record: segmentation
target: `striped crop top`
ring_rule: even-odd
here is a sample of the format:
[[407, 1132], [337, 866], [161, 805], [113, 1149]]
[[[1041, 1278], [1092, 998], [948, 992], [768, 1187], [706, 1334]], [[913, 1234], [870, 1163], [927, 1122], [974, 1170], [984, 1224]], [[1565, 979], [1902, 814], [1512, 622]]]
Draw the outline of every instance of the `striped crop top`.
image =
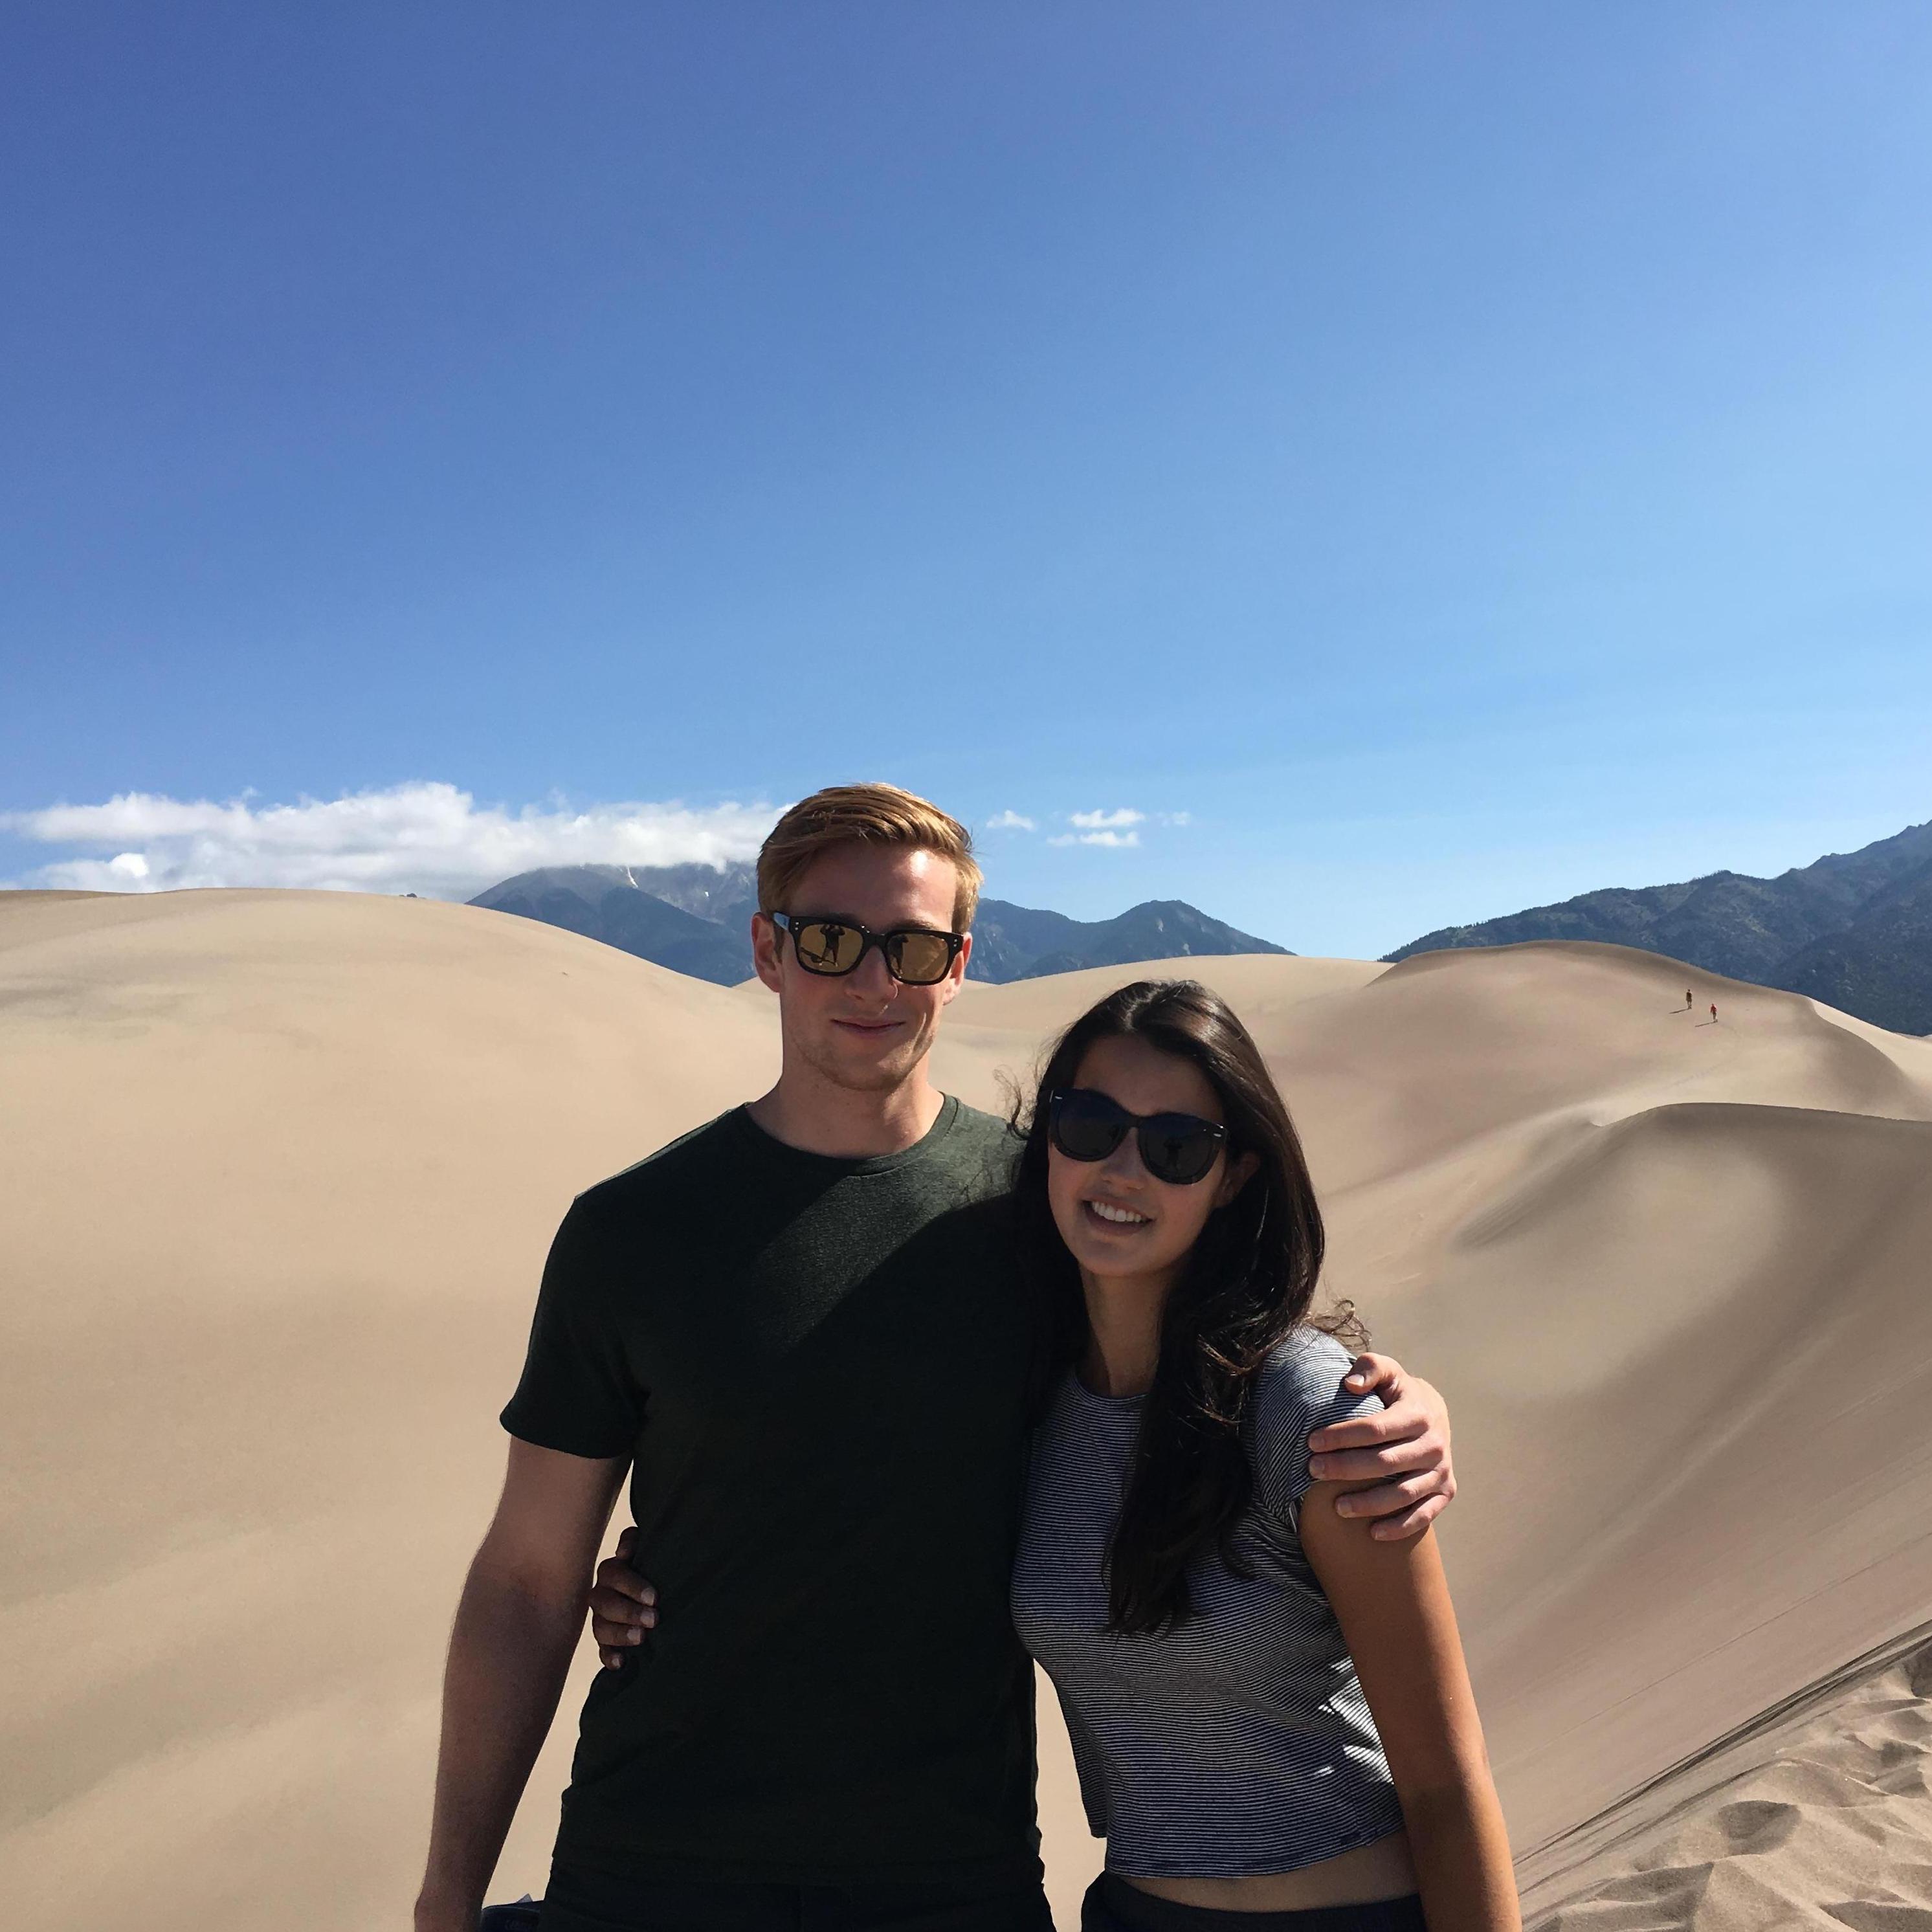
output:
[[1223, 1876], [1286, 1872], [1330, 1858], [1396, 1831], [1403, 1822], [1381, 1745], [1335, 1616], [1301, 1550], [1297, 1528], [1298, 1500], [1309, 1486], [1306, 1438], [1310, 1431], [1378, 1406], [1340, 1389], [1351, 1358], [1329, 1336], [1305, 1328], [1286, 1340], [1265, 1364], [1251, 1391], [1244, 1434], [1255, 1474], [1254, 1496], [1233, 1541], [1254, 1575], [1241, 1579], [1210, 1553], [1190, 1569], [1192, 1615], [1158, 1634], [1110, 1635], [1102, 1566], [1138, 1424], [1141, 1399], [1100, 1397], [1070, 1374], [1035, 1436], [1025, 1523], [1012, 1585], [1013, 1616], [1022, 1640], [1053, 1679], [1067, 1721], [1090, 1828], [1106, 1840], [1108, 1869], [1135, 1876]]

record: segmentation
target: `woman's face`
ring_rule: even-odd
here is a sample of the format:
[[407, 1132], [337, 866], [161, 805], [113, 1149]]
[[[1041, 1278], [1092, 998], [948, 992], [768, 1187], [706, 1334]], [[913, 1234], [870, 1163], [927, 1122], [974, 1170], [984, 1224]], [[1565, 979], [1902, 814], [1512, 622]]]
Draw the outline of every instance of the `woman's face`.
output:
[[[1229, 1157], [1224, 1147], [1204, 1178], [1191, 1184], [1166, 1184], [1150, 1175], [1142, 1161], [1137, 1135], [1130, 1131], [1110, 1156], [1097, 1162], [1074, 1161], [1048, 1142], [1048, 1190], [1051, 1209], [1060, 1236], [1082, 1270], [1096, 1279], [1176, 1274], [1213, 1211], [1232, 1199], [1257, 1163], [1251, 1154]], [[1182, 1113], [1222, 1124], [1223, 1111], [1211, 1082], [1194, 1063], [1132, 1036], [1098, 1041], [1084, 1056], [1072, 1084], [1105, 1094], [1131, 1114]]]

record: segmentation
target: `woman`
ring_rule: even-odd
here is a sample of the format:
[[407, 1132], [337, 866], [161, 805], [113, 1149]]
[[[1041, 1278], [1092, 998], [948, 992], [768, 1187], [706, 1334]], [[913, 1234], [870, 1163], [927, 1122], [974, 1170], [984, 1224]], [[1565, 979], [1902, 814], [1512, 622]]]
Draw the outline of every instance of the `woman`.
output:
[[1520, 1926], [1508, 1845], [1433, 1539], [1382, 1542], [1326, 1505], [1333, 1486], [1310, 1484], [1305, 1445], [1309, 1431], [1372, 1406], [1341, 1391], [1351, 1356], [1310, 1318], [1322, 1250], [1322, 1226], [1294, 1129], [1258, 1049], [1224, 1000], [1196, 982], [1142, 982], [1110, 995], [1073, 1024], [1052, 1052], [1028, 1125], [1018, 1188], [1027, 1246], [1060, 1312], [1070, 1364], [1039, 1429], [1012, 1600], [1016, 1626], [1059, 1690], [1093, 1829], [1108, 1839], [1107, 1869], [1084, 1900], [1083, 1932], [1508, 1932]]

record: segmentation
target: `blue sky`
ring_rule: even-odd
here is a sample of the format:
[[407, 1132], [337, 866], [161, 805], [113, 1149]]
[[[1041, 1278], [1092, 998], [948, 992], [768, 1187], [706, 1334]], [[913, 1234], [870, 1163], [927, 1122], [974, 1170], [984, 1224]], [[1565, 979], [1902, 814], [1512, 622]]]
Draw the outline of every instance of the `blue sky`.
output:
[[745, 848], [773, 806], [832, 778], [891, 776], [981, 826], [992, 891], [1089, 916], [1175, 896], [1298, 950], [1375, 955], [1427, 930], [1590, 889], [1808, 862], [1932, 816], [1932, 12], [1918, 0], [1442, 5], [1418, 0], [909, 0], [172, 7], [28, 1], [1, 22], [0, 877], [20, 882], [413, 884], [453, 893], [501, 858], [712, 856]]

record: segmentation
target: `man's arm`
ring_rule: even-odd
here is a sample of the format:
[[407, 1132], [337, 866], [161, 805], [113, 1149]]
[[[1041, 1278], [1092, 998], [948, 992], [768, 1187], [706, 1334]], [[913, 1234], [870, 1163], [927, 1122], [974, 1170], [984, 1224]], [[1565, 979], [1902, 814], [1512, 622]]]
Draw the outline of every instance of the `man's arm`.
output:
[[1316, 1481], [1331, 1484], [1367, 1482], [1373, 1486], [1330, 1493], [1337, 1515], [1374, 1518], [1368, 1534], [1378, 1540], [1400, 1540], [1418, 1536], [1454, 1498], [1456, 1488], [1450, 1454], [1449, 1414], [1444, 1400], [1432, 1385], [1408, 1374], [1393, 1358], [1366, 1353], [1358, 1358], [1343, 1385], [1351, 1394], [1376, 1393], [1384, 1404], [1383, 1411], [1327, 1426], [1311, 1434], [1310, 1472]]
[[626, 1457], [593, 1460], [511, 1439], [505, 1486], [494, 1519], [470, 1568], [458, 1610], [446, 1671], [430, 1842], [423, 1886], [415, 1907], [416, 1932], [472, 1932], [530, 1770], [550, 1725], [582, 1624], [588, 1575], [628, 1462]]
[[[1453, 1498], [1457, 1490], [1450, 1454], [1449, 1414], [1444, 1400], [1432, 1385], [1409, 1374], [1392, 1358], [1366, 1353], [1357, 1359], [1344, 1383], [1351, 1394], [1376, 1393], [1385, 1405], [1382, 1411], [1316, 1431], [1310, 1438], [1311, 1475], [1331, 1485], [1365, 1480], [1372, 1486], [1352, 1490], [1331, 1488], [1326, 1492], [1337, 1515], [1372, 1518], [1367, 1534], [1380, 1542], [1417, 1537]], [[635, 1529], [626, 1528], [613, 1554], [598, 1565], [589, 1599], [592, 1633], [604, 1668], [615, 1668], [657, 1621], [656, 1590], [634, 1568]]]

